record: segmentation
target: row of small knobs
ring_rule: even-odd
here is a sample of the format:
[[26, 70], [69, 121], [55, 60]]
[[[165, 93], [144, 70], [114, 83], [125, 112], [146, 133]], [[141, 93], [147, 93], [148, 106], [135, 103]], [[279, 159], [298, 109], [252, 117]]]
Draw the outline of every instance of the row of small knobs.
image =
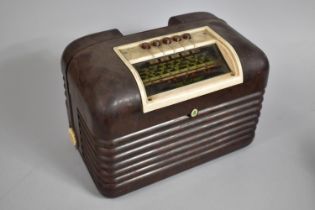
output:
[[181, 35], [176, 35], [170, 38], [171, 37], [166, 37], [161, 40], [153, 40], [151, 43], [145, 42], [139, 45], [143, 49], [149, 49], [152, 47], [150, 46], [158, 47], [164, 44], [168, 45], [172, 43], [172, 41], [178, 42], [182, 40], [182, 39], [186, 40], [191, 39], [191, 35], [189, 33], [185, 33], [180, 36]]

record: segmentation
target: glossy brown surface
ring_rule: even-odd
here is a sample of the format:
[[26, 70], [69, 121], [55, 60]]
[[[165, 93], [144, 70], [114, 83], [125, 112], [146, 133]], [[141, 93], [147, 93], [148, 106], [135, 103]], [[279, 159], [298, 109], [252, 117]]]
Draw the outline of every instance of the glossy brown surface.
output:
[[[113, 197], [121, 195], [172, 175], [247, 145], [253, 140], [254, 134], [260, 111], [264, 89], [266, 85], [269, 68], [268, 61], [263, 52], [233, 29], [223, 21], [208, 13], [192, 13], [169, 18], [169, 26], [140, 33], [124, 36], [116, 29], [87, 36], [77, 40], [70, 44], [64, 52], [62, 62], [65, 85], [66, 102], [67, 106], [70, 126], [74, 128], [78, 142], [77, 146], [86, 165], [99, 191], [106, 196]], [[193, 99], [144, 114], [142, 110], [141, 98], [136, 82], [128, 69], [115, 53], [112, 47], [154, 37], [194, 28], [202, 26], [209, 26], [218, 33], [233, 46], [241, 60], [244, 76], [244, 83]], [[188, 116], [195, 107], [199, 110], [199, 115], [193, 118]]]

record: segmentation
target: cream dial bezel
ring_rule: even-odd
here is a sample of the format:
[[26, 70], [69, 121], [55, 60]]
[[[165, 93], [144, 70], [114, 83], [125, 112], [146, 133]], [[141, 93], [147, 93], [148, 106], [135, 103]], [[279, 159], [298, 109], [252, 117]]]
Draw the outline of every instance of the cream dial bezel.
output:
[[[113, 49], [129, 69], [133, 75], [137, 83], [140, 92], [144, 114], [148, 112], [168, 106], [194, 98], [207, 94], [242, 83], [243, 83], [243, 73], [241, 64], [238, 56], [233, 47], [217, 33], [207, 26], [192, 29], [143, 40], [136, 42], [115, 47]], [[202, 47], [213, 44], [216, 44], [221, 52], [228, 65], [232, 72], [198, 82], [154, 95], [147, 97], [144, 85], [137, 71], [132, 64], [164, 56], [176, 52], [180, 52], [189, 49]], [[154, 40], [183, 34], [186, 33], [190, 33], [192, 38], [187, 42], [178, 42], [181, 43], [167, 50], [157, 50], [153, 51], [143, 50], [140, 46], [141, 43], [146, 42], [150, 42]]]

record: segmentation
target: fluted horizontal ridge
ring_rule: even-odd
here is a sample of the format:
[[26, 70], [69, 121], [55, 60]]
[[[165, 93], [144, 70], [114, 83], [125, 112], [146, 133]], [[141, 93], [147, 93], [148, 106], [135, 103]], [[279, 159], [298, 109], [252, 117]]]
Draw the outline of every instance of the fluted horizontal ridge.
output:
[[96, 168], [91, 167], [91, 161], [88, 159], [86, 159], [86, 164], [90, 166], [88, 167], [90, 171], [92, 176], [93, 176], [97, 179], [99, 183], [106, 187], [116, 187], [114, 188], [122, 187], [126, 185], [133, 184], [141, 180], [150, 177], [148, 176], [153, 176], [164, 171], [170, 170], [173, 167], [188, 164], [188, 162], [195, 160], [202, 159], [214, 152], [218, 150], [228, 146], [244, 140], [248, 141], [253, 138], [253, 133], [245, 135], [239, 137], [227, 140], [211, 148], [205, 148], [204, 150], [200, 150], [196, 153], [194, 153], [178, 160], [179, 161], [174, 161], [169, 164], [165, 164], [159, 167], [156, 167], [150, 170], [143, 170], [142, 173], [135, 171], [136, 175], [131, 175], [127, 178], [121, 180], [109, 179], [105, 178]]
[[[95, 180], [100, 184], [108, 186], [116, 186], [134, 182], [142, 177], [150, 176], [155, 171], [160, 171], [181, 163], [184, 160], [189, 161], [191, 157], [198, 158], [198, 155], [207, 154], [223, 145], [227, 145], [237, 139], [248, 139], [253, 137], [259, 114], [262, 99], [261, 94], [253, 94], [243, 99], [238, 99], [224, 105], [217, 106], [217, 109], [213, 108], [202, 112], [198, 118], [192, 121], [188, 119], [174, 120], [173, 124], [157, 133], [147, 133], [146, 137], [141, 132], [141, 138], [119, 145], [118, 148], [110, 151], [102, 146], [93, 138], [82, 117], [79, 113], [80, 134], [82, 139], [83, 156], [88, 167]], [[158, 131], [157, 126], [153, 131]], [[178, 122], [185, 122], [182, 125]]]
[[129, 174], [133, 171], [137, 170], [141, 170], [143, 168], [158, 164], [166, 161], [176, 155], [181, 154], [185, 154], [185, 152], [195, 149], [203, 148], [207, 145], [215, 145], [221, 142], [221, 139], [232, 138], [240, 134], [244, 134], [248, 133], [253, 132], [254, 128], [256, 125], [256, 121], [249, 121], [238, 126], [222, 132], [215, 135], [209, 135], [202, 138], [194, 139], [194, 141], [191, 141], [178, 147], [174, 147], [167, 150], [148, 157], [140, 160], [134, 160], [127, 162], [124, 166], [117, 169], [111, 168], [113, 170], [108, 170], [104, 169], [104, 165], [93, 153], [88, 145], [86, 145], [86, 149], [90, 158], [94, 162], [97, 169], [102, 174], [106, 177], [117, 180], [127, 174]]
[[[97, 142], [94, 144], [101, 148], [105, 151], [111, 152], [113, 150], [118, 151], [123, 148], [129, 149], [128, 145], [133, 145], [138, 146], [137, 144], [147, 139], [151, 139], [152, 135], [156, 133], [163, 135], [176, 130], [176, 128], [186, 125], [186, 126], [199, 122], [191, 122], [190, 118], [186, 116], [183, 116], [178, 118], [141, 130], [109, 141], [108, 140], [98, 139], [94, 140]], [[201, 109], [199, 113], [198, 118], [202, 118], [203, 115], [210, 115], [214, 117], [216, 112], [220, 112], [221, 110], [226, 113], [229, 109], [233, 110], [237, 109], [238, 105], [245, 106], [255, 106], [255, 104], [262, 102], [262, 98], [263, 92], [257, 92], [252, 94], [227, 102], [220, 104], [219, 105], [202, 110]]]
[[78, 110], [78, 114], [82, 151], [82, 156], [94, 180], [98, 185], [108, 189], [115, 189], [131, 185], [136, 185], [144, 180], [150, 180], [150, 177], [159, 177], [161, 173], [168, 174], [175, 174], [173, 170], [177, 169], [184, 170], [187, 164], [199, 164], [207, 160], [215, 157], [215, 154], [227, 147], [233, 147], [230, 145], [246, 144], [252, 140], [260, 112], [263, 93], [259, 92], [200, 111], [200, 114], [194, 119], [184, 116], [178, 118], [113, 140], [111, 144], [103, 143], [106, 141], [94, 138]]
[[179, 137], [172, 141], [167, 143], [159, 144], [154, 147], [150, 147], [147, 149], [121, 160], [113, 162], [104, 161], [103, 156], [99, 156], [92, 148], [91, 144], [87, 140], [87, 145], [89, 146], [90, 152], [94, 155], [92, 156], [98, 157], [99, 164], [102, 169], [107, 170], [116, 170], [121, 169], [125, 167], [152, 157], [157, 157], [161, 152], [165, 153], [171, 150], [178, 149], [184, 147], [190, 146], [191, 144], [195, 144], [197, 138], [197, 142], [201, 139], [208, 136], [217, 137], [221, 137], [227, 134], [231, 133], [236, 132], [240, 129], [245, 129], [251, 126], [255, 126], [257, 122], [257, 114], [249, 113], [251, 114], [238, 119], [234, 119], [231, 121], [226, 121], [222, 124], [211, 129], [206, 129], [201, 132], [195, 132], [188, 135], [184, 136], [179, 135]]
[[[129, 144], [125, 144], [123, 148], [108, 149], [103, 146], [98, 145], [98, 141], [91, 137], [92, 135], [89, 133], [86, 135], [91, 143], [91, 145], [99, 157], [100, 156], [104, 156], [104, 161], [110, 161], [116, 159], [122, 158], [142, 149], [146, 149], [149, 145], [154, 146], [159, 144], [164, 141], [170, 140], [174, 134], [180, 133], [183, 135], [188, 132], [194, 132], [204, 128], [204, 125], [209, 126], [209, 127], [219, 123], [224, 123], [225, 120], [228, 120], [250, 112], [251, 111], [257, 112], [261, 107], [256, 105], [261, 103], [259, 99], [257, 100], [251, 101], [229, 109], [214, 113], [209, 116], [205, 116], [195, 120], [179, 126], [166, 129], [163, 132], [151, 134], [144, 138], [137, 140], [131, 140]], [[85, 123], [81, 123], [82, 129], [88, 132], [88, 128], [86, 127]], [[81, 119], [80, 114], [78, 119]], [[251, 107], [250, 111], [247, 109]], [[226, 118], [222, 117], [226, 116]]]
[[[158, 125], [147, 128], [140, 131], [129, 134], [112, 140], [110, 146], [115, 145], [115, 148], [119, 148], [119, 145], [127, 144], [131, 142], [135, 142], [132, 140], [138, 140], [142, 138], [142, 136], [146, 137], [150, 135], [151, 134], [167, 130], [171, 127], [178, 125], [182, 125], [186, 123], [185, 122], [189, 121], [189, 117], [185, 116], [183, 116], [176, 119], [162, 123]], [[206, 109], [202, 110], [200, 110], [198, 116], [201, 117], [204, 115], [211, 115], [215, 112], [222, 110], [233, 108], [233, 107], [238, 105], [239, 104], [243, 104], [247, 102], [254, 103], [256, 103], [255, 99], [259, 99], [258, 100], [260, 104], [262, 102], [262, 98], [263, 92], [257, 92], [252, 94], [251, 94], [220, 104], [216, 106], [210, 107]], [[98, 140], [99, 143], [103, 143], [105, 144], [109, 142], [102, 140]]]

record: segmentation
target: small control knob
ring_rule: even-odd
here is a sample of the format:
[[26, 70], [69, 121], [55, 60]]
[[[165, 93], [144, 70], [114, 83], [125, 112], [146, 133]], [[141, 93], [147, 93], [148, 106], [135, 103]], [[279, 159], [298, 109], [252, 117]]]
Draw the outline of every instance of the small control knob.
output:
[[176, 35], [172, 37], [173, 41], [177, 42], [181, 41], [182, 38], [180, 37], [182, 36]]
[[171, 38], [167, 37], [163, 38], [162, 41], [163, 43], [168, 45], [169, 43], [170, 45], [172, 41]]
[[191, 111], [190, 116], [191, 117], [196, 117], [198, 115], [199, 111], [199, 110], [195, 108]]
[[151, 43], [152, 46], [157, 47], [161, 46], [161, 41], [159, 40], [153, 40]]
[[182, 38], [186, 40], [191, 39], [191, 35], [188, 33], [184, 33], [182, 36]]
[[143, 49], [150, 49], [150, 47], [151, 47], [149, 43], [145, 42], [141, 44], [140, 43], [140, 47]]

